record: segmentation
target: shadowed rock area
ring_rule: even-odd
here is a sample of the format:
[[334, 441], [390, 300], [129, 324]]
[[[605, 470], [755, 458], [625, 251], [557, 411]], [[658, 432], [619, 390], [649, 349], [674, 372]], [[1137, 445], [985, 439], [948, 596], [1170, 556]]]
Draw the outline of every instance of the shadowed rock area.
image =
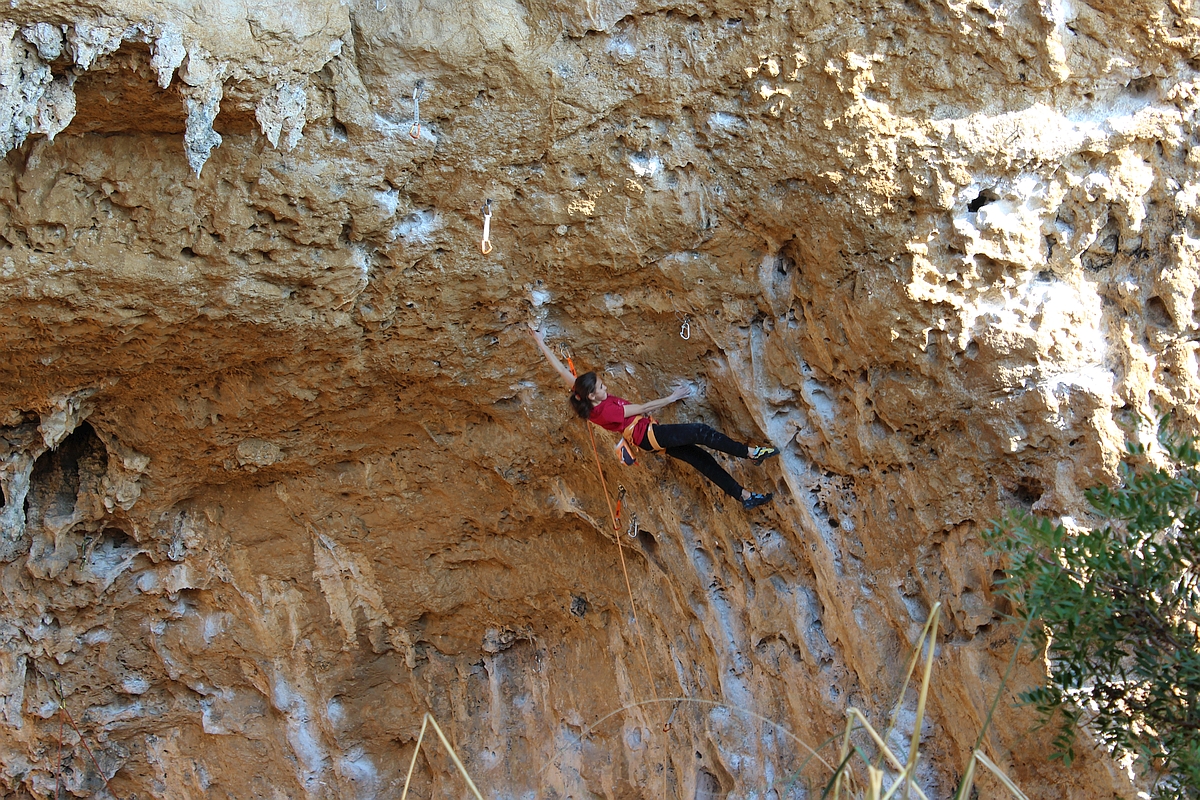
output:
[[[0, 15], [0, 562], [0, 786], [6, 796], [152, 798], [399, 798], [425, 711], [435, 716], [486, 797], [818, 798], [830, 777], [850, 706], [880, 724], [901, 700], [892, 747], [907, 755], [918, 696], [899, 693], [911, 652], [934, 603], [944, 604], [917, 780], [930, 799], [953, 795], [997, 692], [1001, 699], [981, 747], [1032, 798], [1134, 797], [1136, 783], [1086, 742], [1072, 767], [1046, 760], [1050, 737], [1016, 698], [1046, 667], [1027, 646], [1001, 688], [1018, 637], [994, 588], [1001, 568], [980, 537], [989, 522], [1015, 506], [1088, 523], [1084, 488], [1112, 480], [1136, 418], [1173, 410], [1184, 431], [1198, 432], [1200, 20], [1190, 3], [1007, 0], [668, 4], [642, 0], [294, 0], [284, 3], [15, 0]], [[749, 513], [682, 464], [653, 453], [624, 468], [611, 456], [614, 435], [595, 433], [608, 488], [628, 490], [615, 535], [586, 429], [527, 332], [531, 322], [633, 402], [665, 396], [682, 379], [697, 391], [658, 415], [663, 422], [698, 421], [783, 452], [762, 466], [718, 455], [739, 482], [775, 500]], [[417, 760], [411, 797], [466, 796], [451, 759], [434, 743]], [[60, 693], [95, 760], [70, 728], [60, 751]], [[977, 773], [978, 797], [1008, 797], [998, 779]], [[491, 200], [490, 253], [481, 252], [484, 200]], [[783, 731], [822, 751], [823, 764]]]

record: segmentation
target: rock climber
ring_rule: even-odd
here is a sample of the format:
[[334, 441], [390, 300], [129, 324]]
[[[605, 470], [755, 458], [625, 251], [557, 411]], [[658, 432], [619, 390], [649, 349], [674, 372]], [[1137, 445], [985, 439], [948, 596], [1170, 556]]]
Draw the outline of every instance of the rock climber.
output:
[[646, 451], [661, 451], [690, 465], [731, 497], [738, 499], [747, 511], [772, 500], [772, 494], [753, 493], [745, 489], [700, 445], [741, 458], [752, 460], [757, 466], [780, 452], [773, 446], [751, 446], [734, 441], [724, 434], [703, 423], [675, 424], [664, 425], [653, 420], [649, 414], [690, 395], [690, 388], [683, 384], [669, 396], [639, 404], [632, 403], [608, 393], [606, 386], [593, 370], [575, 377], [546, 344], [540, 330], [530, 322], [531, 334], [539, 348], [572, 391], [568, 400], [578, 416], [622, 436], [626, 441]]

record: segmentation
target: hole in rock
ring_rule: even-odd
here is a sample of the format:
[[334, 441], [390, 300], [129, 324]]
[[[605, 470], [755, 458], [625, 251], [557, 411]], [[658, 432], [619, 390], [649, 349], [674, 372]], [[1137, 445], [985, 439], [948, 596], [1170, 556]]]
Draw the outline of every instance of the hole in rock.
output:
[[1110, 266], [1120, 246], [1120, 234], [1114, 221], [1110, 220], [1098, 236], [1094, 244], [1086, 251], [1080, 255], [1080, 261], [1087, 270], [1097, 272]]
[[573, 595], [570, 604], [570, 613], [580, 618], [585, 617], [590, 607], [588, 601], [582, 596]]
[[994, 284], [1002, 280], [1006, 272], [1006, 268], [1004, 263], [983, 254], [976, 254], [974, 257], [974, 263], [982, 281], [988, 284]]
[[90, 478], [89, 483], [96, 482], [107, 471], [107, 450], [91, 426], [85, 420], [54, 449], [44, 453], [34, 462], [26, 504], [26, 515], [30, 522], [37, 523], [49, 516], [68, 517], [74, 512], [76, 501], [85, 480]]
[[143, 43], [126, 43], [114, 53], [100, 59], [92, 69], [80, 75], [75, 84], [76, 113], [65, 134], [106, 133], [184, 134], [186, 125], [186, 104], [177, 79], [165, 89], [158, 87], [156, 70], [150, 64], [151, 53], [148, 45]]
[[1126, 86], [1127, 91], [1132, 95], [1137, 96], [1142, 96], [1150, 94], [1157, 87], [1157, 79], [1152, 75], [1149, 75], [1131, 80]]
[[1148, 323], [1155, 327], [1163, 329], [1174, 329], [1174, 321], [1170, 312], [1165, 303], [1160, 296], [1153, 296], [1146, 301], [1146, 318]]
[[637, 539], [638, 542], [651, 558], [656, 558], [658, 546], [657, 542], [651, 534], [645, 530], [639, 528]]
[[1022, 476], [1018, 480], [1013, 492], [1016, 499], [1024, 505], [1031, 506], [1041, 498], [1044, 493], [1044, 487], [1037, 478], [1029, 476]]
[[967, 210], [972, 213], [977, 212], [987, 204], [997, 201], [999, 198], [992, 189], [985, 189], [978, 194], [975, 198], [968, 202], [967, 206]]
[[723, 791], [720, 783], [714, 774], [702, 768], [697, 771], [696, 781], [695, 800], [711, 800], [709, 799], [723, 796]]
[[117, 550], [135, 547], [136, 543], [128, 533], [120, 528], [112, 527], [108, 527], [103, 530], [100, 539], [100, 544], [112, 550]]

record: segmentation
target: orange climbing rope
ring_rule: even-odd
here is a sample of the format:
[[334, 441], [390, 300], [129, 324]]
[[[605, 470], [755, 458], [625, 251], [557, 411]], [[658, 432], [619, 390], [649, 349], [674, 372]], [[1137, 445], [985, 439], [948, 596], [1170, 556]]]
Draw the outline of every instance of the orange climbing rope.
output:
[[592, 426], [588, 423], [588, 432], [603, 490], [605, 495], [608, 512], [613, 525], [615, 539], [617, 544], [625, 582], [631, 605], [631, 609], [649, 684], [655, 699], [659, 699], [657, 693], [643, 635], [637, 613], [621, 541], [621, 533], [607, 486], [595, 441]]
[[[588, 429], [590, 441], [605, 497], [609, 515], [614, 528], [614, 538], [617, 543], [625, 582], [629, 598], [636, 631], [650, 687], [656, 701], [658, 696], [636, 608], [624, 555], [619, 522], [622, 502], [625, 495], [625, 487], [619, 484], [619, 494], [615, 513], [604, 475], [591, 424], [585, 423]], [[561, 343], [558, 348], [562, 356], [566, 359], [570, 372], [574, 376], [578, 375], [570, 350]], [[672, 721], [668, 720], [663, 730], [669, 732]]]
[[[612, 498], [608, 492], [608, 482], [604, 480], [604, 468], [600, 464], [600, 451], [596, 449], [596, 438], [591, 426], [584, 422], [588, 429], [588, 439], [592, 440], [592, 454], [596, 460], [596, 473], [600, 473], [600, 485], [604, 490], [604, 501], [608, 508], [608, 517], [612, 522], [613, 539], [617, 539], [617, 551], [620, 555], [620, 569], [625, 575], [625, 589], [629, 594], [629, 607], [634, 616], [634, 627], [637, 632], [637, 643], [642, 651], [642, 663], [646, 664], [646, 678], [650, 683], [650, 690], [654, 695], [655, 700], [659, 700], [659, 690], [654, 684], [654, 674], [650, 668], [650, 658], [646, 653], [646, 640], [642, 636], [642, 621], [637, 619], [637, 603], [634, 599], [634, 588], [629, 582], [629, 567], [625, 567], [625, 548], [620, 541], [620, 505], [625, 498], [625, 487], [618, 484], [617, 511], [612, 511]], [[581, 373], [575, 372], [575, 361], [571, 356], [571, 350], [564, 344], [559, 344], [557, 349], [564, 358], [572, 374], [577, 376]], [[661, 729], [665, 732], [671, 729], [671, 720]]]

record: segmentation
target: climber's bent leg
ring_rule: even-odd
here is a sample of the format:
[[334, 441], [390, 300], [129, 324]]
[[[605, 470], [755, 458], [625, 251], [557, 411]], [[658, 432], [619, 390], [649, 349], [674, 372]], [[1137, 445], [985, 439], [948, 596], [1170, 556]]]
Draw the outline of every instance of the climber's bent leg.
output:
[[710, 481], [715, 484], [731, 497], [741, 500], [743, 489], [733, 477], [721, 467], [710, 453], [693, 444], [665, 448], [666, 454], [690, 465]]

